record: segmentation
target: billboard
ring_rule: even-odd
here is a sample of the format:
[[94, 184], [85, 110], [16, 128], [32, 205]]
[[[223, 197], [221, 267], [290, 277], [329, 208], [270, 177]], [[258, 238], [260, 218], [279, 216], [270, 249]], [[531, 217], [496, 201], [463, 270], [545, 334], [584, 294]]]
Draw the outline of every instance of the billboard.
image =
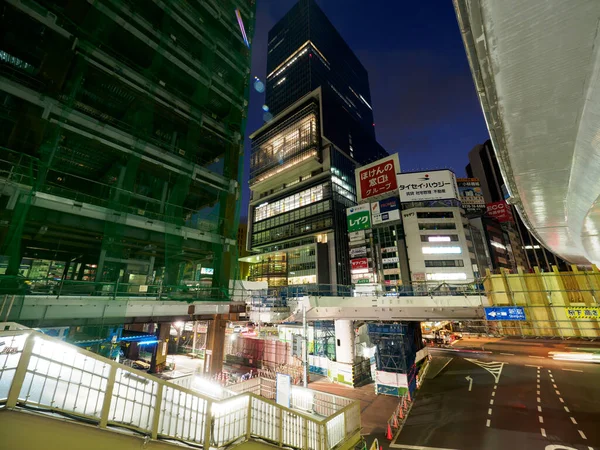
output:
[[351, 242], [354, 241], [362, 241], [364, 242], [366, 238], [365, 231], [363, 230], [359, 231], [353, 232], [349, 232], [349, 239]]
[[429, 172], [416, 172], [400, 174], [398, 178], [400, 202], [413, 202], [433, 200], [454, 199], [458, 199], [458, 189], [455, 176], [453, 172], [449, 170], [438, 170]]
[[472, 216], [479, 216], [484, 215], [486, 211], [486, 207], [479, 179], [475, 178], [457, 178], [457, 184], [461, 202], [466, 214]]
[[371, 203], [371, 211], [372, 221], [373, 225], [396, 220], [400, 220], [399, 201], [396, 197], [391, 197], [386, 199]]
[[371, 228], [370, 208], [370, 204], [364, 204], [356, 206], [347, 208], [347, 218], [348, 232], [352, 232], [369, 229]]
[[398, 155], [394, 154], [370, 164], [361, 167], [355, 170], [355, 174], [358, 200], [359, 202], [365, 199], [395, 192], [398, 188], [397, 175], [400, 171], [400, 167]]
[[501, 223], [510, 222], [514, 222], [514, 217], [510, 206], [504, 201], [495, 202], [486, 204], [486, 215], [493, 218], [497, 219]]
[[351, 262], [351, 267], [352, 271], [368, 269], [369, 267], [368, 258], [364, 258], [352, 259]]

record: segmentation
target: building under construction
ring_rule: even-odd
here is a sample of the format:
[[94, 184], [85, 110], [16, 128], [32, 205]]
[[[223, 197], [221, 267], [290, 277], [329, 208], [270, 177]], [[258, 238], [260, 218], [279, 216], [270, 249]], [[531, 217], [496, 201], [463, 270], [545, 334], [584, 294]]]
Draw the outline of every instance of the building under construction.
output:
[[25, 276], [35, 283], [62, 280], [122, 283], [132, 285], [180, 285], [193, 283], [208, 287], [226, 287], [237, 271], [236, 237], [239, 213], [241, 162], [249, 86], [250, 51], [246, 37], [254, 34], [255, 0], [3, 0], [0, 6], [0, 275]]

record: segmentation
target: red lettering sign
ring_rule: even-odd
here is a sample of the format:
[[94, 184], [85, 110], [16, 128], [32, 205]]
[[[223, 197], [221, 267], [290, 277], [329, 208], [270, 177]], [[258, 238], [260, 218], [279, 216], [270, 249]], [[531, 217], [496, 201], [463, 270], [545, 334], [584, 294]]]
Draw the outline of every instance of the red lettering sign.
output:
[[364, 199], [376, 196], [397, 190], [398, 188], [396, 177], [396, 171], [394, 162], [391, 158], [380, 163], [364, 169], [359, 170], [358, 177], [360, 185], [361, 198]]
[[510, 207], [504, 200], [499, 202], [490, 203], [486, 205], [486, 212], [487, 216], [492, 217], [496, 219], [501, 223], [508, 222], [514, 222], [514, 218]]
[[351, 269], [353, 270], [364, 269], [368, 269], [368, 258], [357, 258], [359, 259], [355, 259], [351, 260]]

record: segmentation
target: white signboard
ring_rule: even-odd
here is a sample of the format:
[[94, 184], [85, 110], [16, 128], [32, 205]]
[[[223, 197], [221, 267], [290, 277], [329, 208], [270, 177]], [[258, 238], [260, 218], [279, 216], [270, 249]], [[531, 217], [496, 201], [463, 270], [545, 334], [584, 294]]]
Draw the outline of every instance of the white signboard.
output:
[[349, 252], [351, 258], [365, 256], [367, 256], [367, 247], [365, 246], [355, 248], [351, 248]]
[[435, 170], [437, 171], [425, 172], [403, 173], [398, 176], [399, 185], [398, 189], [401, 202], [413, 202], [433, 200], [454, 199], [459, 199], [457, 183], [453, 172], [449, 170]]
[[382, 258], [382, 263], [384, 264], [393, 263], [397, 263], [399, 262], [399, 258], [397, 257], [390, 257], [388, 258]]
[[376, 214], [372, 214], [372, 224], [379, 224], [400, 219], [400, 211], [398, 210], [394, 210], [388, 212]]
[[384, 247], [381, 249], [382, 253], [388, 253], [397, 252], [397, 247]]
[[388, 386], [399, 387], [408, 387], [408, 382], [406, 374], [386, 372], [382, 371], [376, 371], [376, 384], [383, 384]]
[[276, 403], [285, 407], [290, 408], [291, 390], [291, 376], [286, 374], [276, 373]]
[[362, 231], [351, 232], [347, 235], [349, 235], [349, 240], [352, 241], [365, 240], [365, 232], [364, 230], [360, 230]]

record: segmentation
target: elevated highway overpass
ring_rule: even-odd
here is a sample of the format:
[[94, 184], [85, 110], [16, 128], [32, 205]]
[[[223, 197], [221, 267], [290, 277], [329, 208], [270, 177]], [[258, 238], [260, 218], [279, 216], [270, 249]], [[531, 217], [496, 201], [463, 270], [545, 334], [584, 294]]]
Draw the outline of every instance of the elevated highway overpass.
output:
[[478, 95], [509, 195], [508, 201], [515, 206], [531, 233], [549, 249], [569, 262], [584, 265], [600, 263], [600, 2], [593, 0], [565, 1], [561, 0], [453, 0], [459, 25]]

